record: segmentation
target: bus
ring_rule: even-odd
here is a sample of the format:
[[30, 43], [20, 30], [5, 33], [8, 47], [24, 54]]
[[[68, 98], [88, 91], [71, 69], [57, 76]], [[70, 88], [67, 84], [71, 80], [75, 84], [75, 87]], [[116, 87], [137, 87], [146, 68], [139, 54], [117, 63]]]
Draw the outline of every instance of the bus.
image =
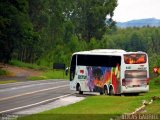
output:
[[113, 95], [118, 95], [131, 93], [133, 94], [137, 94], [150, 91], [149, 90], [149, 72], [148, 61], [148, 57], [146, 53], [141, 51], [135, 52], [127, 52], [123, 50], [119, 49], [94, 49], [96, 50], [84, 51], [76, 52], [72, 54], [72, 56], [70, 66], [70, 90], [74, 90], [79, 92], [79, 94], [83, 94], [83, 92], [99, 92], [100, 94]]

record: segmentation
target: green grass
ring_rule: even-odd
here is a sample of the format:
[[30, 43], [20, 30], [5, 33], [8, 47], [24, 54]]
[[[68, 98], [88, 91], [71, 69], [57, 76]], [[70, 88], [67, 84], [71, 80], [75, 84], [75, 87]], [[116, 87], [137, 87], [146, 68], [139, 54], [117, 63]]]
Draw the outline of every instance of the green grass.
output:
[[44, 66], [39, 66], [36, 64], [26, 63], [16, 60], [11, 60], [9, 64], [12, 65], [19, 67], [26, 68], [34, 69], [39, 70], [46, 70], [49, 68]]
[[5, 74], [5, 76], [10, 74], [9, 71], [1, 69], [0, 70], [0, 76], [4, 76]]
[[108, 96], [89, 96], [91, 97], [86, 97], [88, 98], [78, 103], [65, 107], [63, 107], [48, 111], [41, 113], [44, 114], [77, 114], [120, 114], [129, 112], [134, 111], [134, 108], [139, 106], [140, 101], [141, 103], [141, 98], [138, 99], [134, 97], [126, 97]]
[[146, 113], [150, 113], [154, 114], [157, 113], [155, 114], [160, 114], [160, 99], [158, 99], [154, 101], [152, 105], [150, 105], [146, 106]]
[[48, 71], [44, 71], [41, 76], [34, 76], [27, 78], [30, 80], [38, 80], [51, 79], [64, 79], [68, 80], [69, 78], [69, 77], [65, 75], [64, 70], [46, 70]]
[[51, 70], [46, 72], [45, 71], [44, 76], [45, 76], [50, 79], [68, 79], [68, 76], [66, 76], [64, 70]]
[[35, 64], [26, 63], [16, 60], [11, 60], [10, 64], [18, 67], [28, 68], [37, 70], [41, 70], [42, 71], [42, 75], [38, 76], [34, 76], [28, 77], [28, 80], [38, 80], [53, 79], [67, 79], [67, 81], [69, 77], [65, 75], [64, 70], [52, 70], [51, 68], [42, 66], [39, 66]]
[[[29, 116], [24, 117], [23, 119], [25, 120], [29, 120], [34, 119], [41, 120], [45, 119], [50, 120], [54, 119], [57, 120], [82, 120], [80, 119], [87, 120], [89, 119], [94, 120], [107, 120], [111, 118], [116, 117], [119, 115], [126, 113], [130, 113], [134, 111], [135, 111], [136, 108], [141, 106], [142, 105], [142, 101], [145, 100], [150, 101], [152, 96], [160, 96], [160, 82], [159, 84], [160, 79], [159, 78], [155, 78], [150, 81], [150, 91], [147, 93], [141, 94], [138, 96], [104, 96], [106, 95], [98, 96], [89, 96], [84, 100], [80, 102], [67, 106], [62, 107], [55, 109], [54, 109], [37, 114]], [[152, 104], [148, 105], [146, 109], [147, 109], [148, 113], [155, 113], [159, 113], [160, 110], [159, 109], [160, 101], [157, 101], [153, 103], [153, 107]], [[151, 110], [155, 108], [154, 112]]]
[[15, 80], [2, 80], [1, 79], [0, 84], [4, 84], [18, 82]]

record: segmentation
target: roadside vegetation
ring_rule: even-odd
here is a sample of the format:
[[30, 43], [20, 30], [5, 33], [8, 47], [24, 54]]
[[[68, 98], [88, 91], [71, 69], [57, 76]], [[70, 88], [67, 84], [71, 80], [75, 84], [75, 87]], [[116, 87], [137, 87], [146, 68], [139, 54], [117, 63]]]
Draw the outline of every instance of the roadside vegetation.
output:
[[30, 80], [38, 80], [51, 79], [60, 79], [69, 80], [69, 76], [67, 76], [65, 75], [65, 71], [63, 70], [45, 70], [47, 71], [43, 71], [42, 75], [38, 76], [32, 76], [27, 79]]
[[40, 66], [36, 64], [32, 64], [23, 62], [16, 60], [11, 60], [10, 65], [18, 66], [19, 67], [32, 69], [37, 70], [42, 72], [42, 74], [38, 76], [32, 76], [28, 77], [28, 80], [37, 80], [52, 79], [68, 79], [68, 76], [65, 75], [65, 71], [63, 70], [56, 70], [52, 69], [52, 66], [48, 67], [44, 66]]
[[36, 64], [27, 63], [16, 60], [11, 60], [9, 64], [15, 66], [23, 68], [27, 68], [37, 70], [41, 72], [42, 72], [42, 74], [38, 76], [32, 76], [28, 77], [28, 80], [37, 80], [52, 79], [68, 79], [69, 77], [65, 75], [65, 71], [64, 70], [60, 70], [52, 69], [52, 66], [48, 67], [44, 66], [40, 66]]
[[[9, 76], [13, 75], [12, 74], [12, 73], [8, 71], [1, 68], [0, 71], [0, 77]], [[14, 80], [2, 80], [4, 79], [0, 80], [0, 84], [4, 84], [16, 82], [18, 81]]]
[[[143, 101], [145, 100], [148, 102], [150, 101], [153, 96], [160, 96], [159, 91], [160, 81], [160, 77], [159, 77], [152, 79], [150, 82], [150, 91], [147, 93], [140, 94], [139, 96], [109, 96], [101, 95], [103, 96], [98, 95], [96, 96], [92, 96], [88, 95], [85, 100], [82, 101], [71, 105], [58, 108], [47, 111], [37, 114], [24, 117], [22, 118], [25, 120], [37, 119], [40, 120], [46, 119], [51, 120], [51, 119], [70, 120], [82, 120], [80, 119], [86, 120], [90, 119], [99, 120], [107, 120], [111, 118], [115, 118], [125, 113], [131, 113], [135, 111], [135, 109], [141, 106]], [[147, 105], [146, 109], [146, 113], [151, 113], [158, 114], [160, 110], [159, 106], [160, 104], [160, 99], [156, 99], [151, 105]]]
[[10, 74], [9, 71], [1, 69], [0, 70], [0, 76], [5, 76]]
[[10, 61], [9, 64], [15, 66], [24, 68], [28, 68], [38, 70], [45, 70], [49, 69], [49, 68], [45, 66], [41, 66], [34, 63], [28, 63], [24, 62], [14, 59]]
[[147, 113], [158, 114], [156, 115], [160, 114], [160, 100], [155, 100], [152, 105], [146, 106], [146, 113]]
[[[51, 67], [41, 66], [40, 66], [36, 64], [27, 63], [16, 60], [11, 60], [9, 63], [10, 67], [14, 66], [17, 67], [24, 69], [29, 72], [30, 70], [33, 71], [34, 71], [34, 70], [40, 74], [41, 75], [34, 76], [36, 75], [32, 76], [32, 75], [27, 78], [27, 80], [46, 80], [44, 79], [50, 80], [59, 79], [68, 80], [69, 78], [70, 77], [65, 75], [65, 71], [64, 70], [60, 70], [52, 69]], [[0, 70], [0, 77], [2, 77], [0, 80], [0, 84], [5, 84], [9, 83], [18, 82], [18, 80], [14, 79], [16, 80], [12, 80], [12, 78], [5, 80], [3, 80], [3, 77], [12, 77], [16, 77], [15, 73], [12, 73], [12, 71], [8, 71], [7, 68], [7, 63], [6, 66], [3, 67], [2, 65], [2, 68]]]
[[4, 84], [18, 82], [15, 80], [0, 80], [0, 84]]

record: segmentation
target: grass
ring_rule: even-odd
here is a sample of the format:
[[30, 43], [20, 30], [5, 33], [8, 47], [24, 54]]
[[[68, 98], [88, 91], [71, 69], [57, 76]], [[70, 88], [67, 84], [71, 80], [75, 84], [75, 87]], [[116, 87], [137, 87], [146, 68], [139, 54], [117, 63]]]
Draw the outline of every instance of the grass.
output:
[[160, 99], [158, 99], [154, 101], [152, 105], [150, 105], [146, 106], [146, 112], [149, 113], [156, 114], [154, 113], [159, 114], [160, 114]]
[[[158, 96], [160, 95], [159, 90], [160, 92], [160, 81], [159, 77], [156, 78], [151, 80], [150, 85], [150, 91], [147, 93], [141, 94], [138, 96], [104, 96], [106, 95], [98, 96], [89, 96], [84, 100], [80, 102], [67, 106], [62, 107], [55, 109], [54, 109], [37, 114], [24, 117], [23, 116], [23, 120], [29, 120], [34, 119], [41, 120], [45, 119], [50, 120], [54, 119], [57, 120], [82, 120], [80, 119], [87, 120], [89, 119], [94, 120], [107, 120], [111, 118], [117, 117], [119, 115], [126, 113], [130, 113], [134, 111], [135, 111], [136, 108], [141, 106], [142, 105], [142, 101], [145, 100], [150, 101], [152, 96]], [[159, 113], [160, 109], [159, 107], [160, 103], [160, 101], [157, 101], [153, 103], [153, 107], [152, 104], [147, 106], [147, 113]], [[154, 111], [151, 109], [155, 109]]]
[[48, 71], [44, 71], [41, 76], [34, 76], [27, 78], [30, 80], [38, 80], [51, 79], [64, 79], [68, 80], [69, 78], [69, 77], [65, 75], [64, 70], [46, 70]]
[[[130, 112], [134, 110], [134, 108], [139, 106], [139, 102], [141, 102], [141, 99], [136, 100], [136, 98], [134, 97], [127, 97], [107, 96], [91, 96], [81, 102], [65, 107], [63, 107], [48, 111], [41, 113], [44, 114], [77, 114], [121, 114], [126, 112]], [[122, 109], [119, 109], [120, 108]]]
[[9, 71], [1, 69], [0, 70], [0, 76], [9, 75], [10, 74]]
[[17, 60], [12, 60], [8, 63], [11, 65], [18, 66], [16, 67], [28, 68], [38, 70], [46, 70], [49, 68], [44, 66], [39, 66], [36, 64], [25, 63]]
[[15, 80], [0, 80], [0, 84], [4, 84], [18, 82]]
[[35, 64], [26, 63], [16, 60], [11, 60], [10, 64], [18, 67], [27, 68], [38, 70], [41, 70], [42, 71], [42, 75], [38, 76], [34, 76], [28, 77], [28, 80], [38, 80], [53, 79], [68, 79], [69, 77], [65, 75], [64, 70], [52, 70], [51, 68], [42, 66], [39, 66]]
[[51, 79], [51, 78], [54, 79], [68, 79], [68, 76], [65, 75], [65, 71], [63, 70], [51, 70], [49, 71], [44, 73], [44, 76], [46, 76]]

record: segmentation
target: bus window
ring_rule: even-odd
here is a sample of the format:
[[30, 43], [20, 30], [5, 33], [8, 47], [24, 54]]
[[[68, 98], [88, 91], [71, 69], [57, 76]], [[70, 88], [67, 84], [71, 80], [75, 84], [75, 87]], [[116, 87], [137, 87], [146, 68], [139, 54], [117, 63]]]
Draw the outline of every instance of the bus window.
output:
[[120, 66], [121, 62], [121, 57], [119, 56], [107, 56], [103, 55], [105, 56], [101, 55], [78, 55], [77, 58], [77, 65], [82, 66], [97, 66], [112, 67], [116, 67], [117, 64], [119, 64]]
[[146, 55], [144, 54], [125, 54], [124, 57], [124, 62], [127, 64], [137, 64], [146, 63]]
[[72, 81], [74, 79], [76, 66], [76, 55], [73, 55], [71, 62], [70, 71], [70, 81]]

